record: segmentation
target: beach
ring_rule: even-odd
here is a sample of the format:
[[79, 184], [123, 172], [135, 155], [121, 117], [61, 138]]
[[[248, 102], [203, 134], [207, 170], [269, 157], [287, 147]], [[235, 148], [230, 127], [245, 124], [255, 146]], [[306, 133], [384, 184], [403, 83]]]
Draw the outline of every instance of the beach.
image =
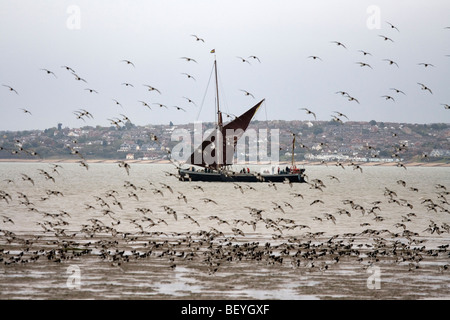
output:
[[[129, 174], [115, 163], [90, 163], [88, 170], [75, 163], [50, 161], [25, 163], [4, 162], [0, 164], [1, 192], [12, 197], [0, 202], [0, 280], [0, 299], [7, 299], [262, 299], [445, 299], [450, 297], [450, 284], [448, 274], [450, 237], [448, 232], [449, 216], [444, 187], [450, 185], [448, 168], [412, 166], [407, 170], [391, 166], [366, 166], [362, 171], [322, 165], [305, 165], [309, 183], [279, 184], [274, 188], [265, 183], [242, 184], [239, 190], [234, 183], [194, 183], [180, 181], [166, 174], [175, 171], [171, 164], [131, 163]], [[46, 178], [41, 170], [50, 173], [53, 167], [58, 171], [51, 174], [55, 181]], [[322, 191], [317, 188], [317, 181], [323, 181]], [[34, 184], [22, 179], [23, 175], [30, 177]]]

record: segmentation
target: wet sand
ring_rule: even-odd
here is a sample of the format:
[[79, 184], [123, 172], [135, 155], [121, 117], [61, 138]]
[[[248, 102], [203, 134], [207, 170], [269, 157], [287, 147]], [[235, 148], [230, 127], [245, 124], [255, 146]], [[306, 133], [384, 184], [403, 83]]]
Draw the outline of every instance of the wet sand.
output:
[[38, 235], [2, 235], [1, 242], [3, 264], [0, 269], [0, 299], [201, 299], [205, 300], [248, 299], [278, 300], [313, 299], [450, 299], [449, 255], [448, 244], [432, 248], [421, 245], [409, 246], [407, 239], [380, 240], [371, 236], [354, 238], [349, 236], [331, 239], [307, 236], [280, 241], [254, 236], [251, 242], [243, 238], [217, 236], [206, 233], [202, 235], [158, 235], [132, 236], [128, 239], [121, 234], [116, 236], [70, 237], [65, 238], [42, 234]]

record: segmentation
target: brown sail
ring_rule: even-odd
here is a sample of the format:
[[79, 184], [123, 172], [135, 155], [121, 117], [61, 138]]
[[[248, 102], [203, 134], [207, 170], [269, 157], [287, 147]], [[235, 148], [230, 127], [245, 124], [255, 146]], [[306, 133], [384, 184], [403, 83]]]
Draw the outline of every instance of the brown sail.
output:
[[[243, 135], [249, 124], [264, 100], [263, 99], [247, 111], [222, 127], [218, 126], [207, 138], [203, 140], [201, 145], [195, 150], [187, 160], [185, 164], [190, 164], [213, 169], [217, 169], [223, 166], [234, 164], [233, 163], [234, 152], [239, 138]], [[220, 144], [223, 148], [217, 148]]]

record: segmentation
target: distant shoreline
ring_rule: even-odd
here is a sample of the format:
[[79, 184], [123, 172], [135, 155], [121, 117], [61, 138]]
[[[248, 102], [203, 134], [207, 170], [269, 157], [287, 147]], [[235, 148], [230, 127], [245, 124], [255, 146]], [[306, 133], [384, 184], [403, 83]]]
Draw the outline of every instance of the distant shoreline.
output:
[[[77, 159], [8, 159], [0, 159], [0, 163], [77, 163], [81, 160]], [[402, 162], [407, 167], [450, 167], [450, 163], [437, 163], [432, 162], [428, 163], [416, 162]], [[127, 163], [134, 164], [170, 164], [170, 160], [126, 160]], [[296, 162], [296, 166], [326, 166], [335, 165], [337, 162], [329, 162], [325, 164], [317, 161], [300, 161]], [[389, 167], [396, 166], [397, 162], [359, 162], [358, 165], [363, 166], [382, 166]], [[121, 160], [99, 159], [85, 160], [89, 164], [97, 163], [110, 164], [118, 163]], [[250, 163], [246, 164], [235, 164], [235, 166], [255, 165], [270, 165], [270, 163]], [[290, 165], [290, 162], [279, 162], [280, 166]], [[352, 162], [343, 162], [344, 167]]]

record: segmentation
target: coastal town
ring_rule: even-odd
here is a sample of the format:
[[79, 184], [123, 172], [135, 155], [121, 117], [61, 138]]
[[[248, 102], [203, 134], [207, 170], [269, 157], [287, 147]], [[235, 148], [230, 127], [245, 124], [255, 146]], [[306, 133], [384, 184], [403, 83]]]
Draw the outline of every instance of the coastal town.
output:
[[[322, 163], [348, 161], [363, 163], [416, 162], [426, 162], [446, 164], [450, 163], [450, 124], [416, 124], [377, 122], [373, 120], [369, 122], [301, 121], [291, 121], [273, 120], [271, 121], [253, 121], [248, 128], [258, 132], [271, 132], [278, 129], [279, 151], [279, 160], [283, 162], [295, 161], [318, 162]], [[173, 133], [182, 130], [194, 134], [194, 124], [177, 124], [137, 126], [128, 121], [121, 126], [100, 127], [87, 126], [78, 128], [63, 127], [61, 123], [54, 127], [43, 130], [17, 131], [0, 131], [0, 159], [9, 160], [26, 160], [35, 159], [52, 161], [57, 159], [62, 160], [77, 159], [77, 155], [81, 155], [86, 160], [145, 160], [154, 162], [169, 161], [171, 149], [179, 142]], [[254, 151], [250, 145], [246, 154], [241, 156], [248, 161], [254, 160], [250, 155]], [[203, 123], [201, 128], [205, 131], [214, 127], [214, 123]], [[263, 142], [267, 142], [267, 138], [258, 140], [258, 147]], [[295, 138], [294, 157], [292, 157], [294, 134]]]

